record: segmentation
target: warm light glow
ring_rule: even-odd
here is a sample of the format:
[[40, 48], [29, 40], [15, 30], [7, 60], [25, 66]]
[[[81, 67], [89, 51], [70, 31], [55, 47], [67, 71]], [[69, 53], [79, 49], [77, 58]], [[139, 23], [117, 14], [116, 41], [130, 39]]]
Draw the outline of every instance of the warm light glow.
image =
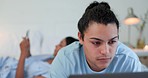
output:
[[124, 24], [128, 25], [132, 25], [137, 24], [141, 21], [140, 20], [134, 13], [133, 8], [128, 8], [128, 14], [125, 19], [124, 22]]
[[127, 25], [132, 25], [136, 24], [140, 22], [140, 19], [138, 18], [126, 18], [128, 19], [124, 20], [124, 23]]
[[148, 50], [148, 45], [145, 45], [144, 50]]

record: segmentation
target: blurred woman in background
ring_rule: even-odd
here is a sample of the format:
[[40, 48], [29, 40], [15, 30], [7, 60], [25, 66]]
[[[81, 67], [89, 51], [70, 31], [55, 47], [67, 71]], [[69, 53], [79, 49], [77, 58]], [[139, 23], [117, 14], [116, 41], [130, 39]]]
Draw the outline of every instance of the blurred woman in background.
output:
[[29, 65], [26, 67], [25, 66], [25, 59], [29, 57], [31, 57], [30, 48], [30, 44], [29, 39], [25, 37], [20, 44], [20, 48], [21, 52], [18, 65], [16, 72], [16, 78], [43, 78], [48, 77], [47, 74], [49, 73], [47, 73], [50, 68], [50, 65], [54, 59], [55, 56], [56, 56], [59, 50], [64, 47], [70, 44], [75, 41], [79, 41], [78, 40], [72, 37], [69, 37], [69, 36], [65, 38], [57, 45], [56, 45], [53, 56], [54, 56], [53, 58], [51, 58], [44, 60], [40, 61], [42, 60], [37, 61], [39, 60], [33, 62]]

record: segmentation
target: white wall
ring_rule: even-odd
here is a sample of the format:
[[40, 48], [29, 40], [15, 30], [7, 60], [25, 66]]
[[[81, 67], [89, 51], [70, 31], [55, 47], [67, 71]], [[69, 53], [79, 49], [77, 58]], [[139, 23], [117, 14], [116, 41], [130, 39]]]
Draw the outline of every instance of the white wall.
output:
[[[77, 22], [84, 12], [85, 8], [93, 1], [91, 0], [0, 0], [0, 41], [3, 42], [0, 46], [0, 55], [6, 55], [19, 56], [19, 43], [27, 30], [30, 29], [32, 33], [33, 32], [40, 32], [43, 34], [44, 38], [43, 53], [52, 53], [55, 45], [62, 39], [66, 36], [73, 36], [77, 38], [77, 31], [78, 33], [77, 26]], [[127, 8], [129, 7], [133, 7], [134, 9], [135, 14], [139, 16], [141, 15], [143, 16], [146, 11], [147, 9], [148, 11], [148, 0], [103, 0], [108, 2], [117, 16], [120, 22], [120, 40], [123, 42], [127, 42], [127, 28], [128, 27], [123, 24], [123, 19], [126, 17], [127, 13]], [[132, 33], [131, 42], [134, 46], [136, 43], [137, 36], [134, 34], [137, 34], [136, 28], [132, 27]], [[148, 37], [146, 33], [148, 33], [148, 23], [145, 30], [146, 43], [148, 44]], [[10, 45], [5, 47], [4, 46], [4, 45]], [[5, 33], [6, 34], [8, 35], [6, 37]], [[100, 1], [102, 0], [97, 0]], [[9, 44], [14, 44], [12, 45]]]

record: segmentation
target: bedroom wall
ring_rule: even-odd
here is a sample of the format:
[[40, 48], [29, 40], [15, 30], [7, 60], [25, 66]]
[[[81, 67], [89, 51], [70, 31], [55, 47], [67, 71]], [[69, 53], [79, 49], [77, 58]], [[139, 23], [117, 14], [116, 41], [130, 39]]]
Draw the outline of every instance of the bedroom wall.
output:
[[[79, 19], [84, 12], [85, 8], [93, 1], [91, 0], [0, 0], [0, 56], [5, 56], [9, 55], [10, 56], [19, 57], [20, 50], [19, 49], [19, 44], [23, 36], [25, 36], [26, 31], [29, 30], [31, 31], [31, 40], [34, 46], [34, 48], [32, 47], [33, 54], [52, 54], [55, 46], [62, 39], [66, 36], [72, 36], [76, 38], [77, 38], [77, 31], [78, 33], [77, 27], [77, 23]], [[123, 19], [126, 17], [127, 13], [127, 8], [132, 7], [133, 7], [134, 11], [137, 16], [143, 16], [144, 14], [148, 9], [148, 0], [133, 0], [135, 1], [129, 0], [103, 0], [108, 2], [117, 16], [120, 22], [120, 33], [119, 31], [121, 43], [122, 42], [127, 42], [127, 37], [128, 33], [127, 30], [127, 26], [123, 24]], [[132, 27], [131, 36], [131, 43], [136, 46], [136, 42], [137, 36], [134, 34], [137, 34], [135, 27]], [[148, 45], [148, 37], [146, 33], [148, 33], [148, 24], [146, 24], [146, 27], [144, 33], [146, 38], [146, 42]], [[44, 40], [43, 42], [43, 46], [41, 49], [39, 46], [39, 42], [40, 42], [39, 38]], [[34, 37], [33, 34], [37, 34]], [[96, 0], [99, 1], [103, 1], [101, 0]]]

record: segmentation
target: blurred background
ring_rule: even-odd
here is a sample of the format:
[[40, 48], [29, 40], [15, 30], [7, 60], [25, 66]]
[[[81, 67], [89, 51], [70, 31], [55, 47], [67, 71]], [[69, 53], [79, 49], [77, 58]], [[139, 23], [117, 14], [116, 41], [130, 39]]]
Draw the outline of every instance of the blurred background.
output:
[[[18, 58], [20, 53], [19, 44], [22, 39], [26, 34], [27, 30], [30, 30], [29, 35], [31, 42], [32, 47], [31, 48], [32, 54], [36, 55], [37, 54], [52, 54], [56, 44], [58, 44], [64, 37], [68, 36], [72, 36], [76, 38], [77, 38], [77, 31], [78, 33], [77, 25], [78, 21], [84, 12], [85, 8], [94, 0], [0, 0], [0, 56], [12, 56]], [[130, 7], [134, 8], [133, 9], [135, 14], [139, 17], [144, 17], [144, 15], [148, 10], [148, 0], [103, 0], [109, 3], [112, 9], [116, 15], [120, 23], [120, 28], [119, 37], [121, 42], [127, 43], [128, 41], [128, 26], [124, 24], [124, 20], [128, 13], [127, 9]], [[130, 38], [130, 43], [132, 47], [136, 47], [137, 40], [138, 36], [138, 32], [139, 33], [134, 25], [132, 27], [131, 25]], [[146, 22], [143, 32], [145, 39], [145, 44], [148, 44], [148, 34], [147, 36], [148, 30], [148, 25]], [[98, 1], [103, 1], [101, 0], [95, 0]]]

